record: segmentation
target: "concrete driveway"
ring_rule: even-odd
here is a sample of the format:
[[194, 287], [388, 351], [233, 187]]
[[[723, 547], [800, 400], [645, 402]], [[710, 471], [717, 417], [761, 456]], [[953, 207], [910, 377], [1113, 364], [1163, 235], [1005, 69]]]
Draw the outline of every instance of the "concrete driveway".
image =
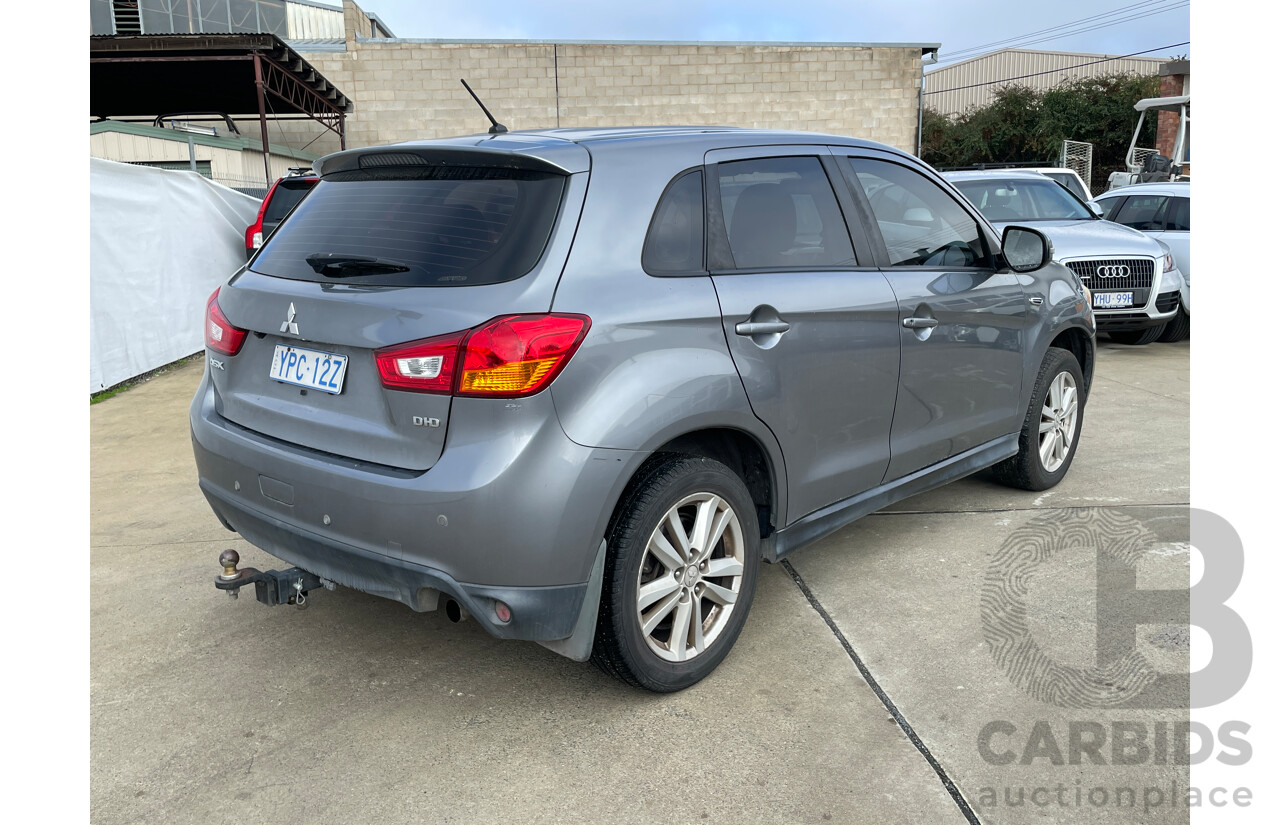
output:
[[[532, 644], [493, 641], [477, 627], [345, 589], [315, 592], [306, 611], [230, 600], [212, 587], [219, 552], [233, 546], [249, 567], [285, 566], [221, 528], [197, 489], [186, 415], [204, 363], [179, 368], [91, 408], [91, 812], [94, 823], [273, 822], [696, 822], [857, 823], [1186, 822], [1187, 767], [1166, 754], [1189, 713], [1179, 684], [1126, 682], [1128, 670], [1095, 689], [1142, 693], [1128, 707], [1091, 708], [1084, 694], [1054, 693], [1057, 676], [1093, 669], [1098, 622], [1135, 623], [1130, 646], [1165, 670], [1188, 668], [1186, 630], [1142, 623], [1113, 584], [1178, 591], [1189, 584], [1189, 345], [1121, 347], [1103, 340], [1079, 453], [1067, 480], [1046, 494], [1015, 492], [977, 476], [876, 513], [763, 573], [750, 620], [733, 653], [712, 677], [679, 695], [643, 694]], [[1098, 547], [1047, 554], [1035, 569], [1015, 568], [1026, 556], [1008, 552], [1010, 538], [1098, 524], [1142, 534], [1128, 581]], [[1007, 622], [1015, 613], [1052, 672], [996, 661]]]

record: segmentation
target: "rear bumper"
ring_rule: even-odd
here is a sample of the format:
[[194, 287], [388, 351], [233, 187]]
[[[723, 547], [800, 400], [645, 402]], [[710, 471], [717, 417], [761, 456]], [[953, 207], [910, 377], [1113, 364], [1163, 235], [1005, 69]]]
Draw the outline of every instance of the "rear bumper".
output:
[[[550, 642], [570, 636], [587, 592], [587, 583], [544, 587], [503, 587], [465, 584], [429, 566], [383, 556], [304, 529], [232, 499], [202, 480], [201, 488], [218, 517], [233, 527], [245, 540], [276, 557], [319, 576], [363, 592], [399, 601], [418, 611], [435, 610], [441, 593], [454, 599], [494, 637]], [[495, 600], [504, 602], [512, 609], [509, 623], [499, 622], [495, 610]]]
[[[484, 399], [458, 399], [450, 419], [447, 446], [440, 460], [427, 472], [411, 472], [360, 463], [291, 445], [238, 427], [217, 414], [214, 390], [206, 374], [189, 413], [200, 488], [221, 521], [268, 554], [340, 584], [402, 602], [415, 610], [434, 610], [437, 591], [458, 600], [493, 636], [543, 641], [567, 638], [579, 614], [595, 557], [613, 506], [641, 456], [629, 451], [585, 448], [570, 441], [561, 430], [548, 394], [520, 400], [518, 405]], [[511, 606], [512, 621], [501, 624], [492, 609], [495, 598]]]

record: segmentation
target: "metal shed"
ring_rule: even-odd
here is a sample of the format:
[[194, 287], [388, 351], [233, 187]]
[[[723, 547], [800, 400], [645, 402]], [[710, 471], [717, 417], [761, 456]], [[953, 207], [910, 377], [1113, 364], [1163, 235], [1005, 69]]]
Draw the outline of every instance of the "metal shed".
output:
[[[161, 115], [188, 115], [187, 120], [222, 119], [221, 114], [247, 116], [257, 115], [260, 124], [265, 176], [270, 181], [268, 118], [280, 120], [312, 119], [337, 135], [342, 148], [346, 148], [346, 115], [355, 108], [348, 97], [274, 34], [195, 34], [90, 36], [90, 115], [100, 120], [150, 121]], [[268, 96], [283, 104], [288, 113], [277, 113]]]

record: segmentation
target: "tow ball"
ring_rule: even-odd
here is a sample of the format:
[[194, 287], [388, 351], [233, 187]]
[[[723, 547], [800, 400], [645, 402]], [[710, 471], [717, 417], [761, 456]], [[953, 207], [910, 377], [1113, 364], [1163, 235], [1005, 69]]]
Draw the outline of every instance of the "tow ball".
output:
[[215, 587], [228, 593], [231, 598], [238, 598], [240, 588], [251, 583], [255, 585], [255, 594], [258, 601], [269, 606], [289, 604], [294, 605], [299, 609], [304, 609], [308, 606], [307, 592], [319, 588], [334, 589], [334, 583], [295, 566], [283, 571], [271, 570], [263, 572], [253, 568], [237, 569], [239, 555], [234, 549], [227, 549], [220, 554], [219, 563], [224, 571], [214, 579]]

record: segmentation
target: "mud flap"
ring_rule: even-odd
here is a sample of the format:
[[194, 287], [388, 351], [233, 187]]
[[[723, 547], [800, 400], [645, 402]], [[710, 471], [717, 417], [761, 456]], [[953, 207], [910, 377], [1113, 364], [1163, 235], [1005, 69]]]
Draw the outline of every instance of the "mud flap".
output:
[[585, 596], [576, 622], [570, 636], [564, 639], [552, 641], [540, 641], [537, 643], [558, 654], [579, 662], [587, 661], [591, 655], [599, 609], [605, 559], [607, 550], [606, 541], [601, 540], [588, 582]]

